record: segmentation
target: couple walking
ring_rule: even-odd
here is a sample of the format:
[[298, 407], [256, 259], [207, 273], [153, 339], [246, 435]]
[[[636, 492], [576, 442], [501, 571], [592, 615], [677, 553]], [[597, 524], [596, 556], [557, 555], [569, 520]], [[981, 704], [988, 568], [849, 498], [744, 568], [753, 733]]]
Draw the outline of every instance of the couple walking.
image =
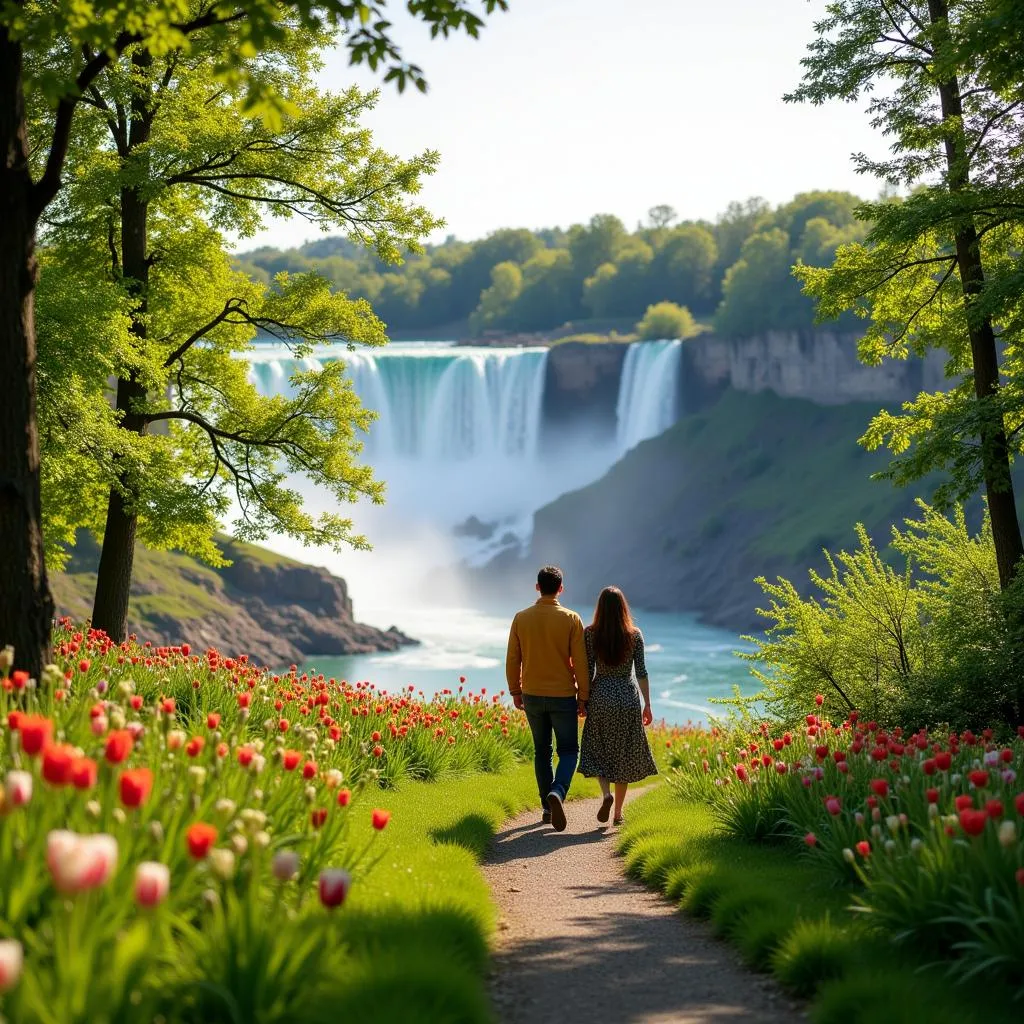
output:
[[[525, 710], [535, 746], [534, 765], [545, 821], [561, 832], [567, 824], [563, 805], [576, 767], [585, 776], [598, 778], [603, 796], [597, 819], [607, 823], [614, 802], [613, 824], [620, 824], [628, 785], [657, 773], [644, 729], [652, 720], [643, 636], [633, 622], [626, 598], [618, 588], [606, 587], [599, 596], [592, 624], [584, 628], [580, 615], [558, 603], [564, 586], [561, 569], [547, 565], [538, 574], [536, 588], [540, 596], [534, 605], [515, 614], [510, 630], [506, 662], [507, 685], [516, 707]], [[558, 756], [557, 771], [552, 767], [552, 732]], [[585, 717], [581, 749], [577, 717]]]

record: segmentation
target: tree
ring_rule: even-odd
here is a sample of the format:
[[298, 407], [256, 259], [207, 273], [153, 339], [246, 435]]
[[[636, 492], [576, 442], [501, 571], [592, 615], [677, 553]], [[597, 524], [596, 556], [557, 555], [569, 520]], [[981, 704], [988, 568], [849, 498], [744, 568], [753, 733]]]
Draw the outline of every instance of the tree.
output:
[[492, 285], [481, 294], [480, 302], [470, 318], [470, 327], [476, 335], [489, 329], [502, 326], [507, 319], [512, 308], [521, 295], [523, 286], [523, 276], [520, 267], [512, 261], [505, 261], [495, 266], [491, 272]]
[[648, 212], [648, 222], [650, 227], [655, 230], [669, 227], [674, 221], [678, 219], [678, 214], [672, 206], [665, 204], [660, 204], [651, 208]]
[[864, 438], [871, 448], [887, 440], [897, 458], [889, 474], [900, 482], [915, 480], [936, 469], [953, 470], [946, 496], [964, 497], [984, 483], [1002, 588], [1014, 581], [1024, 551], [1010, 470], [1011, 450], [1007, 417], [1019, 388], [1014, 360], [1005, 368], [1011, 387], [1000, 387], [1000, 345], [1013, 357], [1021, 280], [1019, 260], [1012, 258], [1014, 230], [1023, 222], [1019, 151], [1024, 135], [1024, 106], [1020, 75], [1006, 74], [1013, 62], [1021, 70], [1021, 56], [1010, 57], [1002, 46], [998, 12], [1011, 13], [1005, 2], [846, 0], [831, 3], [805, 58], [803, 83], [788, 99], [823, 103], [831, 99], [854, 100], [869, 92], [872, 123], [894, 140], [889, 161], [856, 156], [858, 169], [915, 190], [905, 202], [868, 204], [858, 214], [875, 222], [865, 244], [841, 247], [830, 270], [799, 269], [800, 277], [826, 317], [850, 308], [871, 320], [860, 351], [868, 363], [937, 347], [949, 352], [948, 372], [968, 378], [947, 395], [924, 395], [901, 416], [879, 415]]
[[709, 311], [714, 305], [713, 275], [718, 253], [714, 237], [708, 229], [695, 225], [683, 225], [665, 233], [659, 246], [654, 272], [656, 279], [655, 288], [659, 296], [702, 311]]
[[715, 330], [729, 336], [748, 336], [767, 329], [784, 329], [802, 326], [802, 318], [809, 324], [813, 316], [813, 307], [800, 294], [800, 289], [792, 283], [791, 269], [793, 262], [788, 236], [781, 228], [776, 227], [751, 235], [743, 245], [740, 257], [727, 271], [722, 287], [722, 301], [715, 315]]
[[[403, 60], [384, 15], [386, 0], [295, 0], [282, 4], [245, 0], [234, 3], [197, 1], [192, 7], [177, 0], [85, 0], [81, 3], [26, 4], [25, 0], [8, 0], [0, 16], [0, 146], [6, 157], [0, 167], [0, 377], [6, 384], [0, 417], [0, 575], [0, 637], [15, 646], [19, 664], [38, 677], [48, 648], [53, 606], [47, 579], [41, 521], [39, 441], [36, 412], [36, 347], [33, 300], [37, 281], [36, 232], [41, 217], [61, 188], [65, 162], [76, 132], [75, 115], [85, 95], [109, 64], [132, 46], [154, 54], [185, 49], [202, 32], [214, 42], [226, 40], [226, 28], [233, 27], [233, 46], [223, 48], [220, 72], [226, 81], [243, 79], [239, 63], [283, 32], [286, 14], [302, 28], [319, 31], [324, 25], [352, 28], [345, 40], [352, 61], [386, 69], [385, 78], [403, 88], [408, 84], [426, 88], [421, 69]], [[461, 29], [476, 37], [484, 22], [463, 0], [407, 0], [410, 12], [442, 36]], [[51, 134], [40, 150], [43, 171], [36, 173], [26, 120], [26, 91], [44, 93], [54, 111]], [[274, 101], [273, 79], [251, 80], [250, 94], [254, 105], [272, 119], [281, 109]], [[74, 64], [57, 72], [41, 58], [63, 43], [74, 56]], [[507, 0], [484, 0], [485, 13], [507, 8]]]
[[[379, 151], [359, 121], [376, 97], [353, 88], [340, 95], [320, 94], [312, 84], [319, 50], [331, 37], [306, 31], [289, 34], [257, 60], [274, 71], [275, 88], [285, 107], [277, 127], [244, 113], [244, 93], [213, 75], [219, 51], [198, 41], [188, 54], [153, 55], [132, 47], [98, 77], [86, 97], [81, 130], [108, 131], [109, 150], [86, 145], [69, 155], [70, 184], [53, 205], [47, 243], [108, 254], [107, 276], [115, 282], [128, 313], [128, 336], [112, 360], [117, 389], [114, 416], [119, 429], [100, 452], [109, 482], [92, 624], [119, 641], [125, 637], [135, 540], [140, 530], [150, 546], [175, 546], [216, 559], [213, 537], [231, 492], [238, 507], [236, 534], [259, 540], [272, 530], [319, 544], [363, 543], [336, 514], [314, 521], [284, 484], [284, 467], [330, 489], [339, 504], [361, 494], [381, 498], [367, 470], [352, 463], [359, 447], [351, 425], [368, 423], [351, 391], [342, 387], [335, 366], [302, 379], [296, 396], [284, 405], [258, 395], [237, 355], [258, 328], [307, 355], [313, 342], [384, 343], [383, 328], [364, 303], [353, 303], [321, 278], [279, 278], [277, 290], [258, 289], [226, 270], [224, 242], [206, 223], [244, 234], [258, 226], [264, 212], [302, 216], [316, 225], [342, 227], [358, 243], [373, 246], [380, 260], [391, 263], [439, 223], [408, 199], [437, 162], [432, 152], [406, 162]], [[386, 275], [381, 301], [403, 299], [414, 309], [423, 285], [414, 277]], [[61, 359], [41, 334], [41, 362]], [[158, 422], [176, 426], [166, 437], [149, 435]], [[82, 253], [83, 266], [101, 262]]]
[[701, 333], [701, 328], [696, 323], [689, 310], [674, 303], [664, 301], [649, 306], [640, 322], [636, 323], [636, 330], [640, 340], [686, 339]]
[[604, 263], [584, 282], [583, 295], [583, 304], [592, 317], [635, 317], [651, 300], [655, 280], [651, 270], [655, 254], [649, 244], [632, 235], [620, 248], [617, 263]]

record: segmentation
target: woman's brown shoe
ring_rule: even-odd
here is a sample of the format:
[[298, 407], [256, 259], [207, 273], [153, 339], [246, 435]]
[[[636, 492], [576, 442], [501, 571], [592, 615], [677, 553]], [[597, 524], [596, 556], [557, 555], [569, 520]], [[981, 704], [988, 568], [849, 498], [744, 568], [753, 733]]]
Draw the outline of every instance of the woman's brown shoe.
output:
[[614, 800], [613, 796], [610, 794], [603, 799], [600, 807], [597, 813], [597, 820], [602, 823], [608, 822], [610, 813]]

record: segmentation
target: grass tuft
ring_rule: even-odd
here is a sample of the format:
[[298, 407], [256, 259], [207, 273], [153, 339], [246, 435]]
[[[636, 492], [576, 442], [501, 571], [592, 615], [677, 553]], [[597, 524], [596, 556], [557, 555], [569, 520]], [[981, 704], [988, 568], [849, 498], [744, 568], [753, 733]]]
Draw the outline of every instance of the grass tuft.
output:
[[797, 994], [806, 997], [812, 995], [822, 982], [843, 976], [851, 960], [856, 959], [857, 940], [851, 928], [838, 926], [828, 916], [816, 921], [797, 921], [780, 944], [772, 959], [772, 965], [775, 975], [782, 984]]

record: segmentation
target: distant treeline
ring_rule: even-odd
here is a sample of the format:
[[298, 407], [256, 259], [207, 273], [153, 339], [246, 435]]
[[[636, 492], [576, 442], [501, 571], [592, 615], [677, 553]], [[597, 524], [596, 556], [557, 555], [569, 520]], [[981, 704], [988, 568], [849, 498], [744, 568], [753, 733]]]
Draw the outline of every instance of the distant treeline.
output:
[[840, 244], [863, 239], [869, 227], [853, 217], [862, 200], [846, 192], [810, 192], [774, 209], [760, 197], [732, 203], [716, 221], [679, 221], [671, 206], [653, 207], [646, 223], [631, 233], [614, 215], [598, 214], [585, 225], [541, 230], [503, 229], [472, 243], [451, 238], [407, 259], [402, 266], [390, 267], [348, 239], [329, 236], [289, 250], [262, 248], [238, 255], [240, 268], [266, 281], [278, 273], [317, 271], [353, 297], [365, 297], [392, 331], [429, 331], [467, 321], [472, 332], [553, 330], [570, 321], [640, 319], [649, 305], [667, 300], [686, 307], [699, 319], [727, 335], [746, 335], [769, 329], [797, 329], [812, 325], [815, 310], [790, 272], [795, 261], [826, 267]]

